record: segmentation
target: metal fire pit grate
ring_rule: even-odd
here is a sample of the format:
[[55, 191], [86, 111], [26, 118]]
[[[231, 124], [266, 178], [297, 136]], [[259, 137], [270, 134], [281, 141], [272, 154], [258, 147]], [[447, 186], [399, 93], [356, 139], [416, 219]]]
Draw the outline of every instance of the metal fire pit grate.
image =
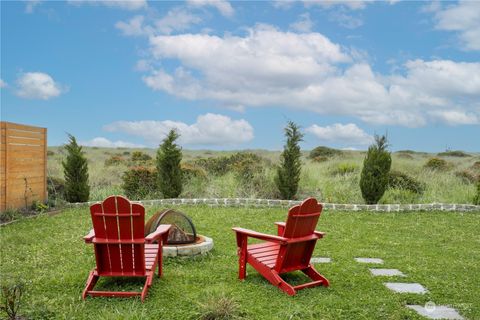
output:
[[197, 236], [195, 228], [190, 218], [183, 213], [172, 209], [166, 209], [158, 212], [153, 215], [147, 222], [145, 228], [145, 235], [155, 231], [160, 224], [168, 224], [172, 225], [168, 237], [167, 244], [182, 244], [195, 243]]

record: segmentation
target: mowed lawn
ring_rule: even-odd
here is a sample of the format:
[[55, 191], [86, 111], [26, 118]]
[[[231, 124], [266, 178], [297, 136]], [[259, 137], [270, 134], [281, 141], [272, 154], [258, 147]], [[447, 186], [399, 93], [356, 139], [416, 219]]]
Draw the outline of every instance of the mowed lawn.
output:
[[[322, 213], [317, 230], [326, 231], [328, 235], [317, 243], [314, 257], [331, 257], [332, 263], [317, 264], [317, 269], [329, 279], [332, 285], [328, 288], [320, 287], [302, 290], [294, 297], [289, 297], [271, 285], [249, 266], [247, 279], [243, 282], [237, 280], [237, 263], [235, 237], [230, 227], [240, 226], [263, 232], [275, 233], [274, 221], [284, 221], [287, 209], [179, 207], [191, 217], [199, 232], [214, 239], [215, 247], [207, 256], [191, 258], [167, 258], [164, 264], [164, 278], [155, 279], [144, 304], [137, 298], [122, 299], [114, 298], [92, 298], [82, 301], [81, 295], [88, 273], [95, 265], [92, 246], [84, 244], [82, 237], [92, 228], [88, 208], [67, 210], [55, 216], [43, 216], [18, 222], [1, 228], [1, 263], [0, 267], [2, 282], [19, 277], [28, 282], [21, 314], [33, 314], [62, 319], [196, 319], [206, 306], [225, 295], [237, 302], [239, 312], [245, 319], [420, 319], [413, 310], [405, 308], [406, 304], [424, 304], [431, 301], [438, 305], [449, 305], [455, 308], [467, 319], [480, 319], [480, 212], [470, 213], [421, 212], [401, 213], [355, 213], [328, 211]], [[406, 278], [373, 277], [368, 270], [369, 266], [355, 262], [354, 257], [370, 257], [381, 258], [386, 262], [380, 268], [396, 268], [407, 274]], [[391, 293], [382, 283], [387, 281], [419, 282], [430, 291], [424, 295]], [[128, 289], [141, 286], [141, 282], [105, 281], [99, 284], [105, 288], [118, 287]], [[286, 277], [293, 283], [304, 281], [303, 276], [295, 273]], [[149, 216], [161, 208], [148, 208]]]

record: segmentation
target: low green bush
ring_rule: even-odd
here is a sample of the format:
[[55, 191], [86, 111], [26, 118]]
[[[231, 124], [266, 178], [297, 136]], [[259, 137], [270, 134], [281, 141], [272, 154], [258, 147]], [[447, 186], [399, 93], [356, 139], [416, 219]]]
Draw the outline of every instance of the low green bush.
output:
[[480, 172], [480, 161], [477, 161], [473, 163], [471, 167], [471, 169], [476, 171]]
[[357, 165], [353, 163], [341, 163], [337, 164], [333, 171], [330, 173], [333, 175], [345, 175], [350, 174], [355, 172], [359, 169], [358, 165]]
[[125, 194], [129, 199], [134, 200], [138, 200], [150, 198], [158, 196], [157, 179], [157, 171], [153, 168], [140, 166], [136, 167], [132, 167], [125, 171], [122, 177], [122, 188]]
[[36, 213], [34, 214], [39, 214], [43, 213], [47, 211], [49, 207], [48, 205], [40, 201], [33, 201], [30, 208], [31, 212]]
[[470, 157], [470, 155], [460, 150], [455, 150], [457, 151], [447, 151], [436, 154], [439, 156], [459, 157]]
[[410, 154], [408, 153], [396, 153], [396, 155], [398, 158], [407, 159], [411, 160], [415, 158]]
[[105, 160], [104, 165], [107, 166], [112, 166], [119, 165], [125, 162], [125, 159], [122, 157], [117, 155], [113, 155], [111, 156]]
[[321, 156], [329, 158], [330, 157], [342, 155], [342, 151], [324, 146], [319, 146], [310, 151], [309, 156], [309, 158], [313, 159], [317, 157]]
[[450, 169], [451, 165], [445, 160], [440, 158], [433, 157], [435, 158], [431, 158], [425, 163], [424, 168], [437, 171], [445, 171], [449, 169]]
[[23, 280], [19, 280], [15, 282], [5, 283], [1, 284], [1, 300], [0, 309], [5, 313], [7, 317], [6, 319], [14, 320], [19, 319], [25, 319], [19, 316], [19, 310], [22, 304], [22, 298], [24, 294], [25, 290], [25, 285]]
[[55, 177], [48, 176], [47, 179], [47, 188], [48, 198], [53, 200], [60, 199], [65, 199], [65, 190], [66, 188], [65, 181], [59, 178]]
[[194, 164], [200, 167], [201, 167], [209, 173], [213, 175], [220, 176], [226, 174], [229, 170], [229, 158], [227, 157], [222, 156], [220, 157], [214, 157], [204, 158], [198, 159], [194, 161]]
[[402, 172], [398, 171], [391, 171], [389, 174], [388, 183], [388, 187], [392, 189], [396, 189], [407, 190], [413, 193], [418, 194], [423, 194], [425, 189], [425, 185], [414, 178]]
[[411, 191], [410, 190], [400, 189], [388, 189], [385, 193], [384, 195], [379, 202], [381, 204], [409, 204], [416, 203], [418, 202], [419, 194]]
[[414, 154], [418, 152], [411, 150], [406, 149], [408, 150], [400, 150], [395, 153], [399, 154]]
[[195, 160], [193, 164], [202, 168], [209, 173], [214, 175], [219, 176], [223, 175], [230, 171], [233, 171], [241, 165], [241, 163], [254, 162], [263, 165], [268, 165], [265, 159], [253, 153], [247, 152], [239, 152], [227, 157], [228, 156], [215, 157], [203, 158]]
[[211, 296], [204, 302], [199, 304], [199, 310], [197, 315], [197, 319], [202, 320], [226, 320], [243, 319], [245, 314], [240, 309], [240, 304], [234, 299], [223, 294], [219, 296]]
[[237, 178], [243, 187], [249, 187], [257, 189], [262, 185], [262, 181], [264, 178], [264, 167], [260, 160], [258, 162], [258, 156], [251, 154], [245, 154], [245, 156], [237, 157], [232, 164], [232, 168], [235, 173], [236, 178]]
[[181, 163], [181, 168], [184, 180], [189, 180], [192, 178], [207, 178], [207, 174], [205, 170], [201, 167], [194, 164], [195, 163], [188, 162], [185, 162]]
[[0, 212], [0, 223], [4, 223], [12, 221], [20, 218], [23, 216], [21, 212], [19, 210], [11, 208], [9, 208], [4, 211]]
[[479, 174], [475, 174], [473, 171], [469, 170], [463, 170], [455, 172], [455, 176], [456, 176], [461, 179], [463, 183], [469, 184], [473, 184], [480, 180], [480, 176]]
[[134, 151], [131, 155], [131, 161], [135, 162], [139, 162], [152, 160], [152, 157], [149, 155], [143, 152], [139, 151]]
[[314, 162], [321, 163], [321, 162], [325, 162], [329, 160], [329, 158], [325, 156], [317, 156], [311, 159], [313, 163]]
[[56, 155], [55, 154], [55, 152], [51, 150], [49, 150], [48, 149], [47, 154], [48, 157]]

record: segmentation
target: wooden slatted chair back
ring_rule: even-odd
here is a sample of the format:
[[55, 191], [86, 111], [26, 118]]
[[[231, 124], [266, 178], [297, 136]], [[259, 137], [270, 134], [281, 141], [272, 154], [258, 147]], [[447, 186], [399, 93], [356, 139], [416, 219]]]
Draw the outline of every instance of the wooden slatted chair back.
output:
[[[322, 210], [322, 205], [318, 203], [315, 198], [308, 198], [299, 205], [290, 208], [283, 234], [281, 236], [288, 238], [298, 238], [313, 235]], [[298, 242], [282, 245], [280, 249], [275, 268], [279, 273], [305, 268], [308, 266], [316, 243], [316, 239]]]
[[100, 276], [106, 275], [144, 276], [146, 274], [145, 261], [145, 247], [144, 224], [145, 209], [142, 205], [133, 203], [121, 196], [110, 196], [101, 203], [94, 204], [90, 208], [91, 216], [96, 239], [94, 241], [97, 270]]

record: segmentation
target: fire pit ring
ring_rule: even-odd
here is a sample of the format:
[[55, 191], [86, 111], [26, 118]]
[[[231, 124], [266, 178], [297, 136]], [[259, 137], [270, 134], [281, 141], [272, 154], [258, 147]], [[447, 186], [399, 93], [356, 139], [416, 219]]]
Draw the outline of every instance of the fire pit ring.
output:
[[163, 254], [168, 257], [181, 256], [189, 256], [201, 254], [204, 254], [213, 248], [213, 240], [210, 238], [196, 233], [195, 227], [191, 219], [185, 213], [172, 209], [165, 209], [155, 213], [147, 222], [145, 228], [145, 233], [146, 235], [156, 230], [160, 224], [168, 224], [173, 225], [169, 233], [167, 242], [163, 247]]

